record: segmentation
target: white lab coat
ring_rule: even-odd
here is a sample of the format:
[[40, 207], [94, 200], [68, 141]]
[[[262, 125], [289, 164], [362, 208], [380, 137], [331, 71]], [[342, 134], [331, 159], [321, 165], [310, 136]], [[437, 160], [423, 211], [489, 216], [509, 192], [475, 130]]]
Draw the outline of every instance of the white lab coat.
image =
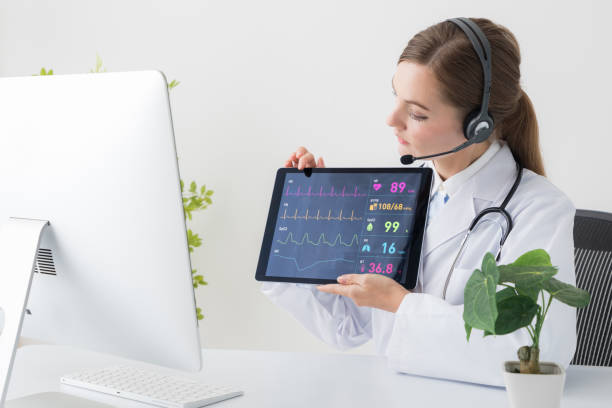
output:
[[[454, 271], [444, 301], [441, 296], [448, 272], [471, 221], [484, 208], [500, 205], [516, 178], [516, 165], [508, 146], [503, 142], [502, 148], [476, 173], [466, 181], [434, 217], [425, 232], [419, 282], [414, 292], [406, 295], [395, 314], [371, 307], [357, 307], [350, 298], [318, 291], [316, 285], [268, 282], [262, 284], [262, 291], [276, 304], [287, 310], [312, 333], [327, 343], [339, 349], [355, 347], [373, 339], [377, 352], [386, 357], [390, 367], [400, 372], [500, 386], [504, 386], [502, 366], [505, 360], [516, 360], [518, 347], [532, 344], [527, 331], [522, 329], [508, 335], [482, 337], [482, 331], [474, 329], [467, 343], [462, 315], [464, 287], [473, 270], [480, 267], [483, 255], [488, 251], [495, 254], [499, 244], [499, 227], [492, 223], [484, 224], [472, 234], [465, 252]], [[556, 278], [575, 286], [573, 246], [573, 225], [575, 208], [568, 198], [545, 178], [525, 169], [522, 180], [507, 208], [515, 224], [502, 249], [499, 264], [509, 264], [526, 251], [541, 248], [550, 253], [552, 264], [559, 268]], [[576, 310], [555, 300], [551, 305], [541, 333], [540, 344], [540, 361], [552, 361], [567, 367], [573, 356], [576, 344]]]

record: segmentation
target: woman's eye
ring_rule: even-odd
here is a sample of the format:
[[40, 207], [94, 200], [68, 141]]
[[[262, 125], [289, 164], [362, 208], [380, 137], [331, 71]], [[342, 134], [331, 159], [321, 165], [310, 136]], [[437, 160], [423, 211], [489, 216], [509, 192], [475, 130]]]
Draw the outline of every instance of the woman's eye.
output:
[[423, 121], [427, 119], [427, 117], [423, 116], [416, 115], [412, 113], [409, 114], [411, 118], [417, 121]]

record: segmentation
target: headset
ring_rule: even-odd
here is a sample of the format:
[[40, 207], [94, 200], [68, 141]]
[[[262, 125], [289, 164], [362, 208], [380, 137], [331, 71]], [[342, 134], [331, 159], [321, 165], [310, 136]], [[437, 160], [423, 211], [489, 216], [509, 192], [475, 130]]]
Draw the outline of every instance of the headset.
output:
[[463, 133], [466, 139], [466, 142], [449, 151], [420, 157], [414, 157], [411, 155], [405, 155], [401, 157], [401, 163], [405, 165], [411, 164], [416, 160], [440, 156], [456, 152], [465, 148], [472, 144], [484, 142], [492, 134], [494, 127], [494, 121], [492, 116], [488, 110], [491, 86], [491, 50], [490, 45], [486, 37], [478, 25], [468, 18], [459, 17], [446, 20], [455, 24], [463, 31], [470, 41], [481, 63], [483, 72], [483, 85], [482, 100], [480, 106], [468, 113], [465, 118], [463, 124]]

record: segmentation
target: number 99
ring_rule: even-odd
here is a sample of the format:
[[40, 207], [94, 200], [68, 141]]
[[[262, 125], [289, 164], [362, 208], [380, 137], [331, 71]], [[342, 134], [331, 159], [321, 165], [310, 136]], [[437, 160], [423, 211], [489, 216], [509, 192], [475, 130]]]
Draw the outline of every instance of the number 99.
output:
[[385, 232], [389, 232], [390, 229], [393, 228], [393, 232], [397, 232], [398, 229], [400, 224], [398, 221], [396, 221], [392, 223], [391, 221], [387, 221], [386, 223], [385, 221]]

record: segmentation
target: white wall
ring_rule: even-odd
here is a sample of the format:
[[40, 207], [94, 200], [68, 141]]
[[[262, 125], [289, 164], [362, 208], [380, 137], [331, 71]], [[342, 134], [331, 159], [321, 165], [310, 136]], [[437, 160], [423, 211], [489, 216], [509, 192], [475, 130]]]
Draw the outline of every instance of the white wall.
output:
[[[523, 85], [535, 104], [541, 130], [542, 147], [549, 178], [570, 196], [578, 208], [612, 211], [612, 192], [608, 178], [611, 168], [612, 133], [608, 121], [611, 108], [612, 70], [610, 2], [511, 1], [337, 1], [325, 0], [109, 1], [42, 1], [0, 0], [0, 76], [30, 75], [45, 67], [60, 73], [87, 72], [94, 64], [98, 52], [109, 71], [159, 69], [182, 82], [171, 94], [182, 179], [202, 183], [215, 190], [213, 206], [196, 216], [190, 226], [204, 237], [204, 245], [193, 254], [193, 265], [203, 272], [210, 285], [196, 291], [207, 318], [201, 324], [202, 343], [208, 347], [292, 350], [330, 350], [262, 296], [254, 277], [275, 171], [295, 147], [305, 145], [324, 156], [329, 166], [399, 166], [395, 137], [383, 122], [392, 105], [390, 81], [398, 57], [408, 40], [418, 31], [445, 18], [457, 16], [487, 17], [512, 29], [520, 42], [523, 58]], [[371, 352], [370, 344], [356, 352]]]

